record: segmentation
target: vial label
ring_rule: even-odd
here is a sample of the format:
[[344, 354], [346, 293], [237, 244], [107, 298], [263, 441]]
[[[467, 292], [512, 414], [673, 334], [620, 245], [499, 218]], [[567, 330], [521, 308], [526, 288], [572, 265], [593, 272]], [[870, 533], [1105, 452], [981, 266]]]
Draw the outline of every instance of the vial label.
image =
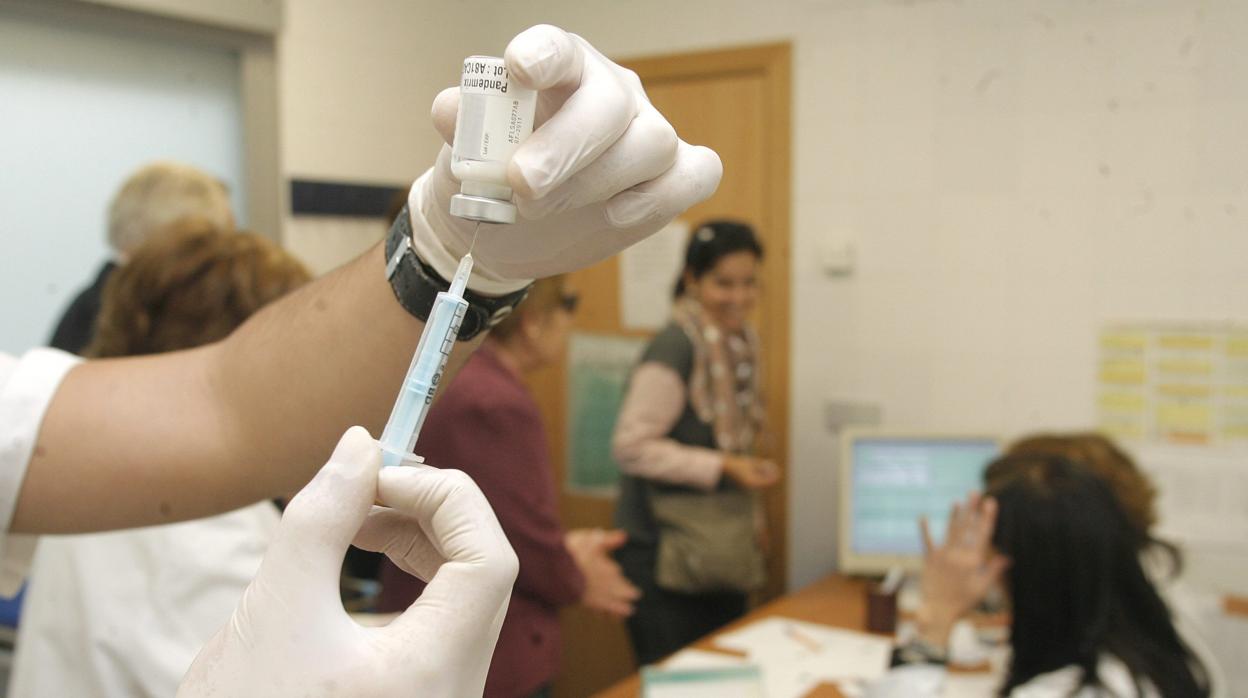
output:
[[461, 80], [461, 93], [496, 95], [506, 96], [509, 88], [509, 77], [503, 60], [494, 58], [474, 56], [465, 60]]
[[[460, 178], [505, 182], [505, 166], [516, 148], [531, 133], [536, 102], [535, 91], [512, 84], [503, 59], [495, 57], [473, 56], [465, 59], [461, 77], [460, 104], [455, 137], [452, 150], [455, 157], [453, 168]], [[483, 161], [494, 164], [469, 167], [466, 161]]]

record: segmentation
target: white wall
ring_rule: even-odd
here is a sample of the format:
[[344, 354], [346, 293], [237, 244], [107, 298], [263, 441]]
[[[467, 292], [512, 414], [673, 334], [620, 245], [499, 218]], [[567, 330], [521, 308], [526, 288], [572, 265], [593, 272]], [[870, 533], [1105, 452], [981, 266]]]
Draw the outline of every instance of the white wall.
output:
[[[402, 0], [376, 0], [366, 3], [344, 3], [333, 0], [303, 0], [287, 3], [284, 29], [278, 41], [282, 112], [283, 166], [287, 177], [392, 185], [411, 181], [433, 162], [441, 142], [428, 119], [431, 101], [441, 88], [457, 83], [460, 58], [455, 43], [422, 16], [420, 5]], [[385, 233], [383, 221], [305, 216], [291, 217], [287, 211], [283, 243], [318, 274], [366, 249]], [[463, 36], [461, 29], [450, 36]]]
[[237, 55], [229, 51], [186, 45], [71, 21], [34, 18], [0, 6], [0, 213], [1, 248], [0, 300], [4, 321], [0, 326], [0, 351], [15, 353], [46, 343], [57, 319], [74, 295], [92, 280], [109, 253], [105, 241], [107, 206], [117, 188], [132, 171], [151, 159], [173, 159], [199, 166], [230, 183], [240, 221], [247, 221], [242, 184], [242, 144]]
[[[1248, 3], [1162, 0], [1131, 4], [1029, 0], [777, 2], [558, 0], [512, 4], [479, 0], [355, 4], [305, 0], [290, 4], [283, 48], [285, 162], [292, 173], [375, 180], [410, 177], [430, 161], [438, 142], [427, 124], [428, 103], [439, 87], [454, 84], [462, 55], [501, 51], [508, 37], [538, 20], [559, 24], [585, 35], [610, 56], [631, 56], [781, 40], [794, 44], [792, 440], [791, 585], [807, 583], [833, 566], [835, 439], [822, 422], [824, 405], [834, 398], [878, 403], [890, 424], [943, 429], [971, 428], [1013, 432], [1093, 424], [1095, 332], [1104, 320], [1248, 320], [1248, 81]], [[821, 241], [844, 235], [858, 243], [858, 268], [847, 278], [824, 277], [816, 265]]]

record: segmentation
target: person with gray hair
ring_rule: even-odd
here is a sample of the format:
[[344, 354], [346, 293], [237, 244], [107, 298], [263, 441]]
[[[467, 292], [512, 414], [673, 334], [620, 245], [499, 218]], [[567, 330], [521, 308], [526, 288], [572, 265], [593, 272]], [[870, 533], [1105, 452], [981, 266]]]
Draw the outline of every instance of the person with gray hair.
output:
[[207, 220], [222, 230], [233, 230], [235, 223], [227, 187], [222, 181], [193, 166], [169, 161], [156, 161], [143, 166], [127, 179], [114, 197], [109, 207], [107, 238], [112, 251], [112, 258], [104, 263], [93, 282], [75, 297], [57, 324], [49, 345], [79, 355], [92, 339], [105, 283], [115, 269], [126, 262], [131, 252], [142, 244], [150, 235], [184, 217], [195, 216]]

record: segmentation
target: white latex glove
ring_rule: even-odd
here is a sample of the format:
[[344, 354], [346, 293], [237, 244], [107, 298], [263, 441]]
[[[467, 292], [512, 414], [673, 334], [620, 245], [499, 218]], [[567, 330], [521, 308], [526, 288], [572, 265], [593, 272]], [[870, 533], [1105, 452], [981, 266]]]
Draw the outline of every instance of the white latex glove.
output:
[[[473, 253], [476, 265], [469, 286], [480, 293], [501, 294], [523, 287], [531, 279], [576, 270], [606, 258], [659, 230], [676, 216], [714, 193], [723, 171], [718, 157], [711, 149], [682, 142], [666, 119], [651, 105], [636, 74], [613, 63], [582, 38], [549, 25], [538, 25], [519, 34], [509, 43], [504, 56], [511, 79], [539, 91], [534, 132], [515, 152], [507, 172], [520, 218], [512, 225], [482, 225]], [[461, 256], [468, 250], [475, 224], [449, 215], [450, 196], [459, 193], [460, 184], [451, 171], [450, 146], [444, 146], [433, 168], [417, 179], [408, 197], [416, 253], [449, 280]], [[433, 123], [449, 145], [453, 140], [459, 95], [457, 86], [440, 92], [433, 106]]]
[[[288, 505], [277, 536], [230, 621], [202, 649], [183, 680], [178, 696], [467, 696], [480, 695], [519, 565], [484, 495], [464, 472], [423, 467], [395, 467], [380, 472], [380, 448], [362, 427], [353, 427], [343, 436], [328, 463]], [[357, 544], [387, 552], [397, 564], [431, 581], [422, 595], [408, 610], [385, 627], [365, 628], [352, 621], [341, 604], [338, 583], [344, 555], [358, 529]]]

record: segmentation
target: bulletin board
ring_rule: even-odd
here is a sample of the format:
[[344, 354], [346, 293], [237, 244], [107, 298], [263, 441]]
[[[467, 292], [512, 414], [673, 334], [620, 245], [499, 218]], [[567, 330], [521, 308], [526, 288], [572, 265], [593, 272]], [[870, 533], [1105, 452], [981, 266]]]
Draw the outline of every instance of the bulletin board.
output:
[[618, 483], [620, 471], [611, 453], [612, 437], [629, 373], [643, 351], [646, 339], [637, 337], [576, 333], [570, 338], [568, 354], [568, 426], [566, 488], [570, 491], [601, 494], [612, 494]]
[[1098, 412], [1102, 431], [1123, 440], [1168, 445], [1248, 449], [1248, 326], [1198, 326], [1133, 324], [1109, 326], [1101, 332], [1098, 378]]
[[[1106, 325], [1100, 333], [1097, 378], [1097, 404], [1100, 429], [1124, 445], [1157, 487], [1158, 532], [1162, 537], [1183, 544], [1190, 567], [1223, 557], [1236, 567], [1248, 552], [1248, 481], [1243, 476], [1243, 465], [1248, 455], [1248, 325], [1135, 323]], [[1203, 578], [1225, 580], [1228, 571], [1215, 569]]]

